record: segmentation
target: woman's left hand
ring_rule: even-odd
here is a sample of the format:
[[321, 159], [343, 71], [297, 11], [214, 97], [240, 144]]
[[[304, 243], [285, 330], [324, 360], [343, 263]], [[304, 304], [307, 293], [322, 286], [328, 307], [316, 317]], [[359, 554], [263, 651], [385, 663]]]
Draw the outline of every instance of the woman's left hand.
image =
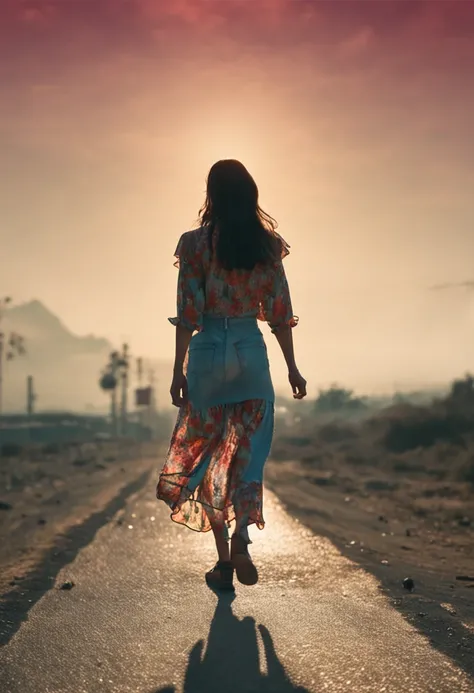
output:
[[188, 389], [186, 377], [182, 371], [173, 372], [173, 377], [171, 385], [170, 392], [172, 400], [172, 404], [177, 407], [183, 406], [187, 403], [188, 399]]

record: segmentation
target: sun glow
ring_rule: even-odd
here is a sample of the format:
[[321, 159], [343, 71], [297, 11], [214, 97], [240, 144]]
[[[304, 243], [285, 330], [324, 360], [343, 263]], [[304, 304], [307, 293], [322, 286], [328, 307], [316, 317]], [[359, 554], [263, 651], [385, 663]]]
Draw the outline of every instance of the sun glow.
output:
[[261, 147], [258, 146], [257, 139], [250, 128], [221, 124], [214, 128], [209, 124], [205, 129], [199, 132], [196, 141], [196, 163], [201, 167], [208, 170], [216, 161], [223, 159], [237, 159], [243, 163], [252, 175], [256, 176], [258, 171], [261, 167], [262, 157]]

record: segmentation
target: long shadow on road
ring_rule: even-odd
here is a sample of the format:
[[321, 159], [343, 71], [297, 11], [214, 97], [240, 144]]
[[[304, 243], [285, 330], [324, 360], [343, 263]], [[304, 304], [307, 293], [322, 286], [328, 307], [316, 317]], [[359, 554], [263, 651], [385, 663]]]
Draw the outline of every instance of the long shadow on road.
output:
[[[310, 693], [307, 689], [292, 683], [276, 653], [270, 633], [264, 625], [257, 626], [264, 645], [266, 664], [266, 673], [261, 673], [256, 624], [254, 618], [248, 617], [240, 620], [232, 613], [233, 596], [226, 596], [219, 599], [211, 625], [206, 649], [204, 640], [199, 640], [190, 651], [184, 682], [183, 693], [256, 693]], [[154, 691], [153, 693], [178, 693], [172, 685]]]

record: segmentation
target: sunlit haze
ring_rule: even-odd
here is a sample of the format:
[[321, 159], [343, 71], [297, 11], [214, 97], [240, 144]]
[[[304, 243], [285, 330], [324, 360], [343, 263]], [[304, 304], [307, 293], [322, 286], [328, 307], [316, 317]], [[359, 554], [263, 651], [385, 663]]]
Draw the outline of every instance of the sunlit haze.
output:
[[[176, 273], [172, 256], [180, 233], [193, 227], [203, 198], [207, 171], [217, 158], [240, 158], [257, 180], [262, 207], [279, 221], [279, 231], [292, 247], [286, 265], [295, 312], [301, 320], [294, 333], [298, 360], [313, 395], [319, 387], [336, 381], [360, 391], [377, 392], [439, 384], [474, 367], [474, 89], [474, 4], [470, 2], [369, 1], [240, 0], [0, 0], [1, 275], [0, 295], [11, 294], [17, 303], [37, 297], [74, 332], [130, 341], [134, 353], [173, 360], [174, 333], [166, 318], [175, 314]], [[270, 332], [265, 327], [278, 391], [285, 386], [285, 369]], [[434, 290], [431, 286], [467, 283]]]

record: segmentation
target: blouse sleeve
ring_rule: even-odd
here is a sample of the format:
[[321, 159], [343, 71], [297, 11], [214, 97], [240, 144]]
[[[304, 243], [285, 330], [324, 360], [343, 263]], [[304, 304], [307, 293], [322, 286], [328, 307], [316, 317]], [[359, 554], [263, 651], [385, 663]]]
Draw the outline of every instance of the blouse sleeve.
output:
[[205, 301], [204, 284], [204, 275], [200, 252], [197, 252], [196, 235], [191, 231], [182, 235], [178, 243], [175, 253], [176, 261], [174, 265], [179, 269], [177, 288], [177, 316], [169, 319], [170, 324], [183, 326], [192, 331], [202, 329], [202, 319]]
[[280, 327], [285, 326], [295, 327], [298, 324], [299, 318], [293, 314], [292, 306], [288, 282], [282, 261], [283, 257], [289, 254], [288, 246], [283, 240], [282, 249], [282, 258], [275, 262], [272, 268], [269, 279], [268, 291], [264, 301], [263, 307], [264, 317], [271, 328], [272, 332], [276, 332]]

